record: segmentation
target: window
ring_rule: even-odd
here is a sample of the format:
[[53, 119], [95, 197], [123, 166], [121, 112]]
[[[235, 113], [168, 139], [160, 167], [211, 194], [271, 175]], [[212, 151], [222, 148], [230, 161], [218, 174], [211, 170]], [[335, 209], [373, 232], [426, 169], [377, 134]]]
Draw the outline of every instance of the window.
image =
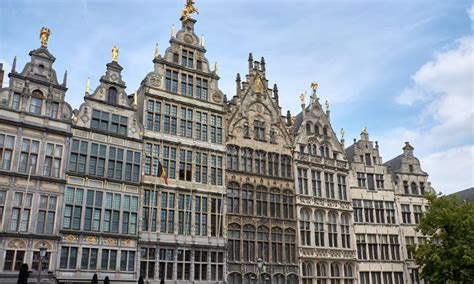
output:
[[283, 193], [282, 197], [283, 217], [285, 219], [293, 219], [293, 212], [294, 204], [292, 193], [288, 191], [287, 191]]
[[82, 250], [81, 269], [84, 270], [95, 270], [97, 269], [97, 265], [98, 249], [96, 248], [84, 248], [83, 246]]
[[355, 223], [360, 223], [364, 222], [363, 219], [363, 213], [362, 200], [353, 199], [354, 218], [354, 220]]
[[121, 199], [122, 196], [119, 194], [106, 193], [105, 207], [105, 211], [103, 228], [104, 232], [119, 233], [120, 219]]
[[73, 229], [78, 230], [80, 229], [82, 213], [82, 209], [84, 190], [80, 188], [67, 187], [65, 197], [65, 210], [64, 215], [63, 228], [68, 229]]
[[381, 279], [381, 273], [379, 272], [371, 272], [371, 283], [374, 284], [382, 284]]
[[329, 173], [325, 173], [325, 180], [326, 194], [326, 198], [335, 199], [334, 179], [334, 174]]
[[408, 194], [406, 195], [410, 194], [409, 190], [408, 181], [403, 181], [404, 194]]
[[264, 122], [256, 120], [254, 122], [254, 139], [257, 140], [261, 141], [265, 141], [265, 126]]
[[338, 247], [338, 243], [337, 224], [337, 217], [336, 213], [332, 212], [329, 212], [328, 217], [328, 231], [329, 247]]
[[160, 227], [160, 232], [165, 233], [174, 233], [174, 216], [175, 210], [174, 212], [175, 193], [161, 192], [161, 204]]
[[135, 251], [130, 251], [122, 250], [121, 253], [120, 266], [120, 270], [124, 272], [125, 271], [134, 271], [135, 259]]
[[187, 108], [181, 107], [180, 124], [180, 136], [185, 137], [192, 138], [193, 136], [193, 132], [192, 134], [193, 128], [193, 111], [191, 108]]
[[292, 229], [286, 229], [285, 232], [285, 247], [286, 263], [296, 263], [296, 231]]
[[211, 130], [210, 137], [211, 143], [215, 143], [222, 144], [222, 117], [213, 115], [211, 115], [210, 118], [210, 128], [211, 126], [210, 132]]
[[417, 184], [414, 182], [412, 182], [410, 188], [411, 186], [411, 194], [414, 195], [419, 195], [419, 190], [418, 192]]
[[240, 226], [237, 224], [230, 224], [228, 228], [228, 257], [229, 261], [239, 261], [240, 259]]
[[320, 210], [319, 210], [315, 212], [315, 220], [314, 224], [315, 234], [315, 246], [322, 247], [326, 246], [325, 245], [324, 218], [324, 212]]
[[191, 234], [191, 195], [179, 194], [178, 195], [178, 200], [177, 198], [178, 206], [178, 234], [182, 234], [189, 235]]
[[194, 280], [197, 281], [203, 281], [207, 280], [208, 262], [208, 252], [204, 250], [195, 250], [194, 253]]
[[239, 197], [240, 189], [237, 183], [230, 183], [228, 188], [227, 191], [227, 212], [230, 213], [239, 213]]
[[115, 271], [116, 270], [117, 260], [117, 250], [107, 249], [102, 249], [101, 268], [103, 270]]
[[403, 224], [411, 224], [411, 218], [410, 205], [408, 204], [401, 204], [402, 218]]
[[221, 156], [211, 155], [211, 184], [214, 185], [223, 185], [223, 173], [222, 162], [222, 158]]
[[211, 237], [219, 236], [221, 237], [223, 232], [222, 228], [223, 224], [222, 225], [223, 220], [222, 213], [223, 215], [222, 208], [222, 199], [212, 198], [211, 197], [210, 220]]
[[177, 252], [177, 280], [190, 280], [191, 276], [190, 274], [191, 268], [191, 252], [190, 250], [178, 249]]
[[407, 259], [412, 260], [414, 259], [415, 245], [415, 239], [414, 237], [408, 236], [409, 237], [405, 237], [406, 247]]
[[208, 183], [208, 165], [207, 167], [208, 159], [208, 155], [204, 153], [196, 152], [195, 159], [195, 182], [206, 184]]
[[177, 94], [178, 90], [178, 73], [177, 71], [173, 71], [169, 69], [166, 69], [165, 76], [165, 87], [166, 91], [171, 92]]
[[367, 234], [368, 247], [369, 255], [368, 253], [369, 259], [370, 260], [375, 260], [379, 259], [378, 256], [378, 247], [377, 243], [376, 236], [375, 234]]
[[338, 195], [341, 200], [346, 200], [348, 199], [347, 194], [346, 182], [346, 178], [345, 176], [337, 175], [338, 187]]
[[180, 149], [179, 171], [179, 178], [180, 180], [191, 181], [192, 179], [192, 158], [193, 154], [191, 150]]
[[248, 148], [243, 148], [241, 152], [241, 170], [245, 172], [252, 173], [252, 158], [253, 152], [252, 154], [252, 149]]
[[25, 255], [25, 251], [21, 250], [6, 250], [4, 262], [4, 266], [3, 270], [6, 271], [18, 271], [20, 270], [20, 266], [23, 264]]
[[175, 147], [163, 146], [163, 167], [165, 171], [167, 174], [168, 178], [172, 179], [176, 179], [175, 173], [176, 175], [176, 149]]
[[308, 170], [306, 169], [299, 168], [297, 169], [298, 175], [298, 189], [300, 194], [309, 195], [308, 188], [308, 179], [307, 174]]
[[43, 175], [46, 176], [56, 177], [56, 178], [60, 176], [60, 172], [62, 157], [62, 152], [63, 146], [57, 144], [47, 143], [46, 147], [45, 158], [43, 166]]
[[23, 137], [19, 161], [19, 172], [29, 174], [36, 174], [37, 163], [39, 150], [40, 141], [28, 139]]
[[173, 62], [175, 63], [179, 63], [179, 54], [177, 53], [173, 53]]
[[381, 223], [381, 224], [385, 223], [385, 219], [384, 202], [382, 201], [374, 201], [375, 207], [375, 219], [376, 223]]
[[344, 214], [342, 215], [341, 216], [341, 239], [342, 247], [345, 248], [349, 248], [351, 247], [350, 240], [350, 225], [349, 216], [345, 214]]
[[268, 262], [270, 258], [269, 256], [270, 248], [269, 230], [268, 228], [264, 226], [259, 226], [257, 232], [257, 257], [262, 259], [264, 261]]
[[366, 185], [365, 173], [362, 173], [358, 172], [357, 175], [358, 187], [364, 187], [365, 189]]
[[390, 248], [392, 260], [400, 260], [400, 247], [398, 239], [398, 235], [389, 235]]
[[7, 191], [1, 190], [0, 193], [0, 228], [2, 225], [3, 217], [5, 210], [6, 192]]
[[128, 122], [128, 118], [124, 116], [113, 114], [112, 115], [108, 112], [98, 110], [94, 109], [92, 113], [91, 129], [101, 130], [100, 131], [108, 132], [125, 136], [127, 133]]
[[126, 117], [114, 114], [112, 114], [112, 118], [111, 123], [109, 128], [109, 132], [125, 136], [127, 134], [128, 118]]
[[147, 130], [151, 130], [158, 131], [158, 133], [161, 129], [161, 119], [162, 121], [161, 112], [161, 102], [149, 99], [147, 102], [147, 117], [146, 126]]
[[29, 228], [32, 199], [33, 195], [29, 194], [27, 195], [21, 192], [14, 192], [14, 198], [12, 206], [12, 211], [10, 221], [10, 231], [23, 232], [28, 232]]
[[371, 157], [369, 153], [366, 153], [365, 156], [365, 164], [369, 166], [373, 165], [372, 164], [371, 161]]
[[12, 97], [12, 109], [14, 110], [18, 110], [20, 109], [21, 95], [22, 94], [18, 93], [15, 92]]
[[318, 197], [322, 197], [322, 186], [321, 177], [321, 173], [322, 172], [318, 171], [311, 170], [312, 184], [313, 195]]
[[137, 223], [138, 215], [137, 217], [138, 207], [138, 197], [134, 196], [124, 195], [123, 201], [122, 222], [122, 234], [127, 234], [132, 235], [137, 233]]
[[390, 260], [389, 248], [388, 239], [388, 235], [379, 235], [380, 251], [380, 259], [383, 260]]
[[395, 218], [395, 213], [394, 202], [388, 201], [385, 202], [385, 207], [387, 219], [387, 223], [390, 224], [394, 224], [396, 223]]
[[15, 137], [10, 135], [0, 134], [0, 165], [2, 170], [7, 170], [7, 171], [11, 169], [11, 165], [13, 153], [13, 151], [15, 143]]
[[207, 100], [208, 98], [208, 82], [206, 79], [196, 78], [196, 97], [200, 99]]
[[194, 234], [197, 236], [207, 236], [208, 212], [207, 214], [207, 210], [208, 207], [207, 202], [207, 197], [196, 196], [195, 199], [194, 205], [195, 209], [194, 218]]
[[374, 181], [374, 175], [372, 174], [367, 174], [367, 180], [368, 190], [375, 190]]
[[55, 119], [56, 118], [57, 118], [59, 110], [59, 103], [57, 102], [51, 102], [50, 107], [50, 117]]
[[377, 189], [383, 189], [384, 187], [384, 178], [383, 174], [376, 174], [376, 183]]
[[353, 284], [355, 280], [351, 278], [355, 277], [354, 276], [353, 272], [354, 270], [352, 265], [347, 263], [345, 264], [344, 265], [344, 284]]
[[181, 65], [193, 68], [193, 58], [194, 53], [185, 49], [183, 49], [181, 55]]
[[194, 80], [192, 75], [188, 75], [183, 73], [181, 73], [181, 94], [184, 96], [193, 96], [193, 80]]
[[272, 261], [275, 262], [282, 263], [283, 261], [283, 233], [282, 229], [277, 227], [273, 227], [271, 235], [272, 235]]
[[368, 223], [374, 223], [374, 212], [373, 201], [371, 200], [364, 200], [364, 208], [365, 222]]
[[326, 263], [322, 262], [318, 262], [316, 265], [316, 283], [319, 284], [326, 284], [327, 274], [327, 272]]
[[86, 172], [86, 165], [88, 149], [88, 142], [75, 139], [72, 140], [70, 159], [69, 164], [69, 171], [74, 172], [85, 174]]
[[158, 207], [158, 192], [154, 190], [144, 189], [143, 201], [142, 231], [157, 232]]
[[250, 185], [246, 184], [243, 188], [242, 193], [242, 213], [246, 215], [253, 215], [254, 213], [254, 194], [253, 187]]
[[233, 145], [228, 145], [227, 148], [227, 165], [226, 170], [238, 170], [238, 164], [239, 166], [238, 159], [238, 147]]
[[311, 262], [303, 262], [302, 265], [302, 283], [305, 284], [311, 284], [312, 282], [313, 275], [313, 271]]
[[141, 174], [140, 169], [141, 160], [141, 156], [140, 152], [135, 152], [127, 149], [126, 154], [125, 175], [125, 180], [128, 181], [138, 182]]
[[108, 175], [107, 175], [109, 178], [122, 179], [123, 170], [124, 150], [119, 148], [114, 147], [110, 147], [109, 149], [108, 162]]
[[268, 175], [275, 177], [279, 176], [279, 154], [275, 153], [268, 153]]
[[[32, 266], [32, 270], [37, 271], [39, 270], [40, 254], [40, 252], [38, 251], [34, 251], [33, 253]], [[49, 263], [51, 258], [51, 252], [46, 252], [44, 258], [41, 263], [41, 270], [44, 271], [48, 271], [49, 267]]]
[[246, 261], [254, 261], [255, 259], [255, 229], [253, 226], [249, 225], [245, 225], [243, 229], [243, 260]]
[[224, 253], [222, 252], [218, 252], [212, 251], [210, 254], [211, 279], [209, 280], [216, 281], [220, 281], [224, 279]]
[[[282, 217], [281, 216], [281, 197], [279, 193], [271, 193], [270, 196], [270, 213], [271, 217], [278, 218]], [[269, 191], [271, 192], [278, 192], [278, 190], [274, 188]]]
[[359, 272], [360, 278], [359, 283], [362, 284], [369, 284], [370, 282], [369, 272]]
[[116, 104], [117, 102], [117, 89], [114, 87], [110, 87], [107, 92], [107, 102], [112, 104]]
[[300, 213], [301, 214], [300, 218], [300, 230], [301, 244], [306, 246], [310, 246], [311, 244], [311, 239], [310, 220], [310, 213], [308, 210], [302, 209]]
[[403, 272], [394, 272], [394, 284], [400, 284], [404, 283], [403, 274]]
[[366, 241], [365, 234], [356, 234], [357, 255], [357, 258], [360, 260], [366, 260], [367, 258], [367, 245]]
[[37, 115], [41, 115], [43, 99], [43, 95], [41, 91], [37, 90], [33, 91], [30, 101], [30, 105], [29, 112], [30, 112]]
[[257, 216], [268, 216], [268, 197], [267, 190], [264, 186], [259, 186], [258, 188], [257, 186], [256, 199], [256, 207], [257, 213], [256, 211]]
[[340, 283], [340, 279], [339, 278], [341, 277], [339, 264], [335, 263], [331, 263], [331, 280], [331, 284], [338, 284]]
[[415, 224], [419, 224], [420, 222], [421, 217], [422, 213], [422, 206], [420, 205], [413, 205], [414, 213], [414, 220]]
[[258, 150], [253, 153], [255, 153], [255, 157], [254, 161], [255, 165], [255, 173], [258, 174], [262, 174], [264, 175], [266, 171], [266, 152], [265, 152], [261, 150]]
[[78, 247], [73, 247], [63, 246], [61, 247], [60, 264], [60, 268], [63, 269], [76, 269], [77, 265]]
[[38, 211], [37, 220], [36, 233], [41, 234], [52, 234], [54, 226], [55, 220], [55, 214], [57, 201], [57, 197], [53, 196], [41, 195], [40, 198], [40, 202]]
[[159, 258], [159, 275], [162, 279], [171, 280], [173, 279], [173, 275], [174, 253], [174, 249], [166, 248], [162, 248], [160, 249]]

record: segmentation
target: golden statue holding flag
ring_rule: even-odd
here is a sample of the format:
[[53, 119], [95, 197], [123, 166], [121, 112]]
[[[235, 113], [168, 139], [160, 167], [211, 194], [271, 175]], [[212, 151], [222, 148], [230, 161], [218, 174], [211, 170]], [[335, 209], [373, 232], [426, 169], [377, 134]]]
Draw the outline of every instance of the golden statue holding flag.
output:
[[188, 19], [190, 14], [195, 13], [199, 14], [198, 10], [194, 7], [194, 1], [192, 0], [186, 0], [186, 3], [184, 8], [181, 13], [181, 19], [182, 21]]

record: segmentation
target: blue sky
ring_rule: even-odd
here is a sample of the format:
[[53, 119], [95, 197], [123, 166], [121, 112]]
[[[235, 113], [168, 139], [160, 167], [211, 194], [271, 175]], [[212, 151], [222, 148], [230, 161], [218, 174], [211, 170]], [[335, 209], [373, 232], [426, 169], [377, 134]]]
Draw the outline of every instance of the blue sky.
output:
[[[381, 152], [385, 162], [399, 154], [404, 141], [410, 141], [421, 160], [423, 168], [430, 173], [433, 187], [448, 194], [474, 185], [474, 174], [473, 33], [474, 10], [470, 1], [250, 1], [195, 0], [201, 14], [195, 16], [197, 33], [205, 35], [208, 60], [219, 64], [220, 86], [230, 99], [234, 94], [236, 73], [246, 74], [248, 53], [252, 51], [255, 59], [264, 56], [267, 64], [267, 79], [279, 86], [281, 103], [284, 113], [289, 108], [294, 115], [300, 111], [299, 93], [309, 89], [311, 80], [319, 83], [318, 93], [322, 100], [330, 99], [332, 124], [336, 132], [342, 127], [346, 130], [346, 147], [359, 133], [361, 128], [367, 126], [372, 139], [379, 141]], [[119, 63], [124, 67], [123, 75], [130, 93], [134, 92], [145, 75], [152, 70], [152, 60], [155, 43], [159, 43], [161, 52], [168, 46], [171, 24], [180, 27], [179, 15], [185, 1], [137, 1], [127, 0], [105, 1], [37, 1], [0, 0], [0, 61], [10, 68], [14, 55], [18, 57], [18, 69], [29, 60], [28, 52], [39, 46], [38, 34], [41, 26], [48, 26], [52, 31], [48, 48], [57, 58], [55, 65], [59, 78], [68, 69], [68, 88], [67, 99], [76, 109], [82, 101], [85, 83], [90, 76], [92, 88], [96, 85], [110, 59], [110, 49], [114, 44], [120, 47]]]

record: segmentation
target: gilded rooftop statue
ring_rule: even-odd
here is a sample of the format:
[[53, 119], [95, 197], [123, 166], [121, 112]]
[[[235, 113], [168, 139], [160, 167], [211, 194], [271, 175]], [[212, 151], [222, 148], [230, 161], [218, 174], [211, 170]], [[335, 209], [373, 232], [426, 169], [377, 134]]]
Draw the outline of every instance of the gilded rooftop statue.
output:
[[194, 7], [194, 1], [190, 0], [186, 0], [186, 3], [184, 8], [182, 11], [181, 16], [181, 20], [185, 20], [188, 19], [190, 14], [195, 13], [199, 14], [198, 10]]
[[43, 47], [47, 47], [48, 40], [51, 33], [50, 29], [46, 28], [47, 27], [42, 27], [40, 31], [40, 36], [41, 46]]

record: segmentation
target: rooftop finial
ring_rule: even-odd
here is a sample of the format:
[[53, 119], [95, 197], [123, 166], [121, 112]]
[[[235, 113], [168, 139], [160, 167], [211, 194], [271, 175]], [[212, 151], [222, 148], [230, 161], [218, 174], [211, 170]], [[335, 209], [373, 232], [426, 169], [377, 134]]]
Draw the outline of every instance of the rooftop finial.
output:
[[90, 92], [90, 79], [89, 76], [86, 82], [86, 84], [85, 93], [88, 95]]
[[217, 62], [215, 62], [214, 67], [214, 73], [217, 74], [218, 74], [218, 67]]
[[173, 37], [174, 39], [175, 35], [175, 28], [174, 23], [171, 28], [171, 37]]
[[159, 55], [159, 48], [158, 43], [156, 43], [155, 48], [154, 55], [154, 59], [158, 59]]
[[186, 19], [190, 18], [190, 14], [195, 13], [199, 14], [198, 10], [194, 7], [194, 1], [192, 0], [186, 0], [186, 2], [185, 6], [182, 11], [180, 20], [183, 21], [188, 20]]
[[340, 131], [341, 140], [344, 140], [345, 131], [342, 127]]
[[301, 104], [304, 105], [305, 101], [305, 97], [306, 91], [302, 93], [301, 92], [300, 98]]
[[64, 75], [63, 80], [63, 84], [61, 85], [66, 86], [67, 82], [67, 71], [66, 69]]
[[112, 51], [111, 49], [112, 56], [112, 60], [113, 62], [117, 62], [118, 60], [119, 48], [117, 46], [113, 46]]
[[203, 33], [201, 36], [201, 46], [204, 47], [205, 47], [205, 39]]
[[329, 100], [326, 100], [325, 104], [326, 110], [326, 112], [330, 111], [330, 104]]
[[14, 73], [16, 72], [16, 66], [17, 58], [15, 55], [13, 60], [11, 72]]
[[51, 34], [51, 33], [50, 29], [46, 28], [47, 27], [42, 27], [40, 31], [40, 35], [41, 47], [47, 48], [48, 41]]

